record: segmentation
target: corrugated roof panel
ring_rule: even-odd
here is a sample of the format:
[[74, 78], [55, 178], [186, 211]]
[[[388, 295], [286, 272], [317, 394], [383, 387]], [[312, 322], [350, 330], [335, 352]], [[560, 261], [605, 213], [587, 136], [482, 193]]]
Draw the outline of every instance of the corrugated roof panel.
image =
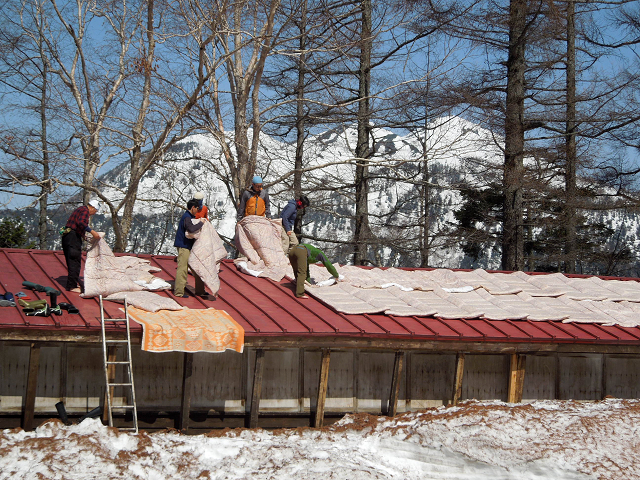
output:
[[407, 336], [411, 335], [411, 331], [393, 317], [385, 315], [377, 315], [374, 320], [372, 316], [368, 316], [369, 319], [376, 322], [377, 325], [382, 328], [386, 331], [388, 335], [394, 336], [399, 335], [403, 336]]
[[501, 341], [508, 341], [512, 339], [506, 334], [505, 334], [501, 327], [505, 322], [497, 323], [499, 322], [490, 322], [484, 319], [470, 319], [465, 321], [466, 324], [488, 339], [495, 339]]
[[444, 323], [454, 332], [460, 337], [468, 338], [475, 341], [476, 340], [484, 338], [484, 336], [482, 332], [471, 326], [463, 319], [447, 319], [441, 321]]
[[582, 341], [595, 341], [597, 338], [597, 336], [588, 330], [583, 328], [581, 323], [576, 323], [571, 322], [567, 323], [563, 323], [559, 324], [567, 333]]
[[[235, 269], [225, 265], [225, 270], [220, 275], [229, 284], [233, 283], [239, 289], [243, 288], [241, 284], [246, 283], [250, 293], [245, 299], [266, 315], [286, 333], [299, 333], [303, 334], [313, 332], [335, 332], [325, 322], [311, 314], [305, 307], [305, 300], [296, 300], [293, 295], [287, 295], [276, 283], [240, 273]], [[300, 321], [300, 317], [306, 314], [307, 322]], [[235, 281], [229, 279], [236, 276]]]
[[345, 316], [353, 326], [359, 330], [361, 335], [368, 335], [366, 334], [377, 335], [386, 334], [386, 331], [376, 323], [371, 321], [369, 317], [365, 315], [345, 315]]
[[435, 337], [434, 331], [428, 328], [424, 323], [420, 322], [418, 317], [408, 317], [390, 316], [391, 318], [414, 336]]
[[422, 323], [425, 327], [434, 332], [435, 338], [456, 339], [460, 339], [461, 334], [450, 325], [448, 324], [449, 320], [443, 320], [439, 318], [423, 317], [415, 317], [418, 322]]
[[621, 341], [630, 342], [640, 341], [640, 328], [629, 328], [623, 327], [616, 325], [608, 327], [597, 325], [597, 327], [603, 329], [619, 338]]
[[508, 321], [520, 329], [526, 334], [530, 335], [531, 339], [536, 339], [544, 341], [553, 339], [553, 334], [549, 333], [542, 329], [537, 325], [539, 322], [529, 321], [531, 320], [510, 320]]
[[331, 310], [323, 304], [314, 302], [310, 307], [318, 317], [322, 319], [327, 325], [337, 333], [346, 334], [353, 334], [358, 335], [362, 333], [361, 328], [347, 315], [337, 312]]
[[[355, 315], [339, 313], [313, 297], [303, 300], [295, 299], [293, 284], [286, 279], [280, 282], [247, 276], [238, 272], [232, 261], [222, 262], [220, 277], [221, 287], [218, 300], [212, 301], [196, 298], [176, 299], [181, 305], [193, 308], [216, 308], [225, 310], [244, 327], [247, 336], [258, 335], [281, 336], [343, 335], [414, 339], [502, 342], [524, 342], [630, 344], [640, 344], [640, 327], [630, 328], [583, 323], [564, 324], [550, 321], [536, 322], [525, 320], [445, 319], [429, 317], [402, 317], [379, 314]], [[18, 307], [0, 307], [0, 327], [12, 329], [22, 328], [43, 330], [82, 331], [95, 333], [99, 327], [99, 305], [97, 299], [84, 299], [75, 294], [63, 290], [66, 279], [66, 266], [61, 252], [8, 249], [0, 249], [0, 292], [28, 291], [32, 298], [48, 298], [44, 294], [31, 291], [22, 286], [22, 281], [27, 280], [60, 289], [63, 293], [58, 300], [74, 304], [81, 310], [81, 315], [71, 315], [66, 312], [61, 316], [47, 317], [26, 317]], [[140, 255], [162, 270], [155, 275], [173, 283], [177, 266], [173, 256]], [[108, 317], [122, 317], [121, 304], [105, 301], [105, 312]], [[175, 298], [172, 293], [164, 291], [160, 295]], [[131, 329], [138, 331], [142, 328], [134, 322]], [[193, 289], [193, 277], [188, 280]]]
[[[531, 323], [535, 323], [537, 327], [549, 335], [555, 340], [570, 341], [576, 339], [576, 336], [569, 333], [565, 327], [559, 322], [537, 321]], [[589, 336], [589, 340], [591, 339]]]
[[514, 341], [527, 341], [531, 339], [532, 335], [518, 325], [509, 320], [501, 322], [492, 322], [492, 325], [499, 329], [507, 336]]

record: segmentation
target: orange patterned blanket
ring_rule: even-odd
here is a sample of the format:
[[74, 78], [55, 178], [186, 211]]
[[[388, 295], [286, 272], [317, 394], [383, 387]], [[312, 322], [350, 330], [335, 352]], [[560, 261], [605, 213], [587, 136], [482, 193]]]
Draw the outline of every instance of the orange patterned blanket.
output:
[[227, 312], [211, 308], [207, 309], [186, 309], [174, 311], [162, 310], [155, 312], [150, 312], [133, 307], [128, 307], [130, 318], [143, 325], [142, 350], [153, 352], [181, 351], [186, 352], [222, 352], [229, 349], [242, 353], [244, 342], [244, 330]]

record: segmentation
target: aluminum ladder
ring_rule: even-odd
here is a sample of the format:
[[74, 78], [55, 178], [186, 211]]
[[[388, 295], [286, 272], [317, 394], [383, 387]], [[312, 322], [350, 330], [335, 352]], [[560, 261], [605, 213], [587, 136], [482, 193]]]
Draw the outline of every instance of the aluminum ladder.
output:
[[[124, 318], [105, 318], [102, 294], [99, 296], [100, 308], [103, 356], [109, 426], [113, 427], [113, 411], [117, 410], [126, 412], [131, 410], [133, 421], [133, 426], [120, 428], [120, 430], [138, 433], [138, 421], [134, 382], [132, 367], [130, 319], [128, 312], [128, 306], [126, 297], [124, 301]], [[115, 325], [124, 323], [126, 327], [126, 338], [120, 339], [107, 339], [105, 327], [108, 322]], [[118, 405], [113, 405], [114, 388], [120, 388], [123, 392], [123, 397], [130, 401], [130, 404]], [[119, 366], [123, 367], [122, 382], [114, 382], [118, 376], [115, 370]], [[126, 347], [122, 360], [117, 360], [118, 347]], [[107, 346], [115, 348], [115, 355], [109, 358]], [[112, 381], [109, 374], [113, 373], [114, 381]]]

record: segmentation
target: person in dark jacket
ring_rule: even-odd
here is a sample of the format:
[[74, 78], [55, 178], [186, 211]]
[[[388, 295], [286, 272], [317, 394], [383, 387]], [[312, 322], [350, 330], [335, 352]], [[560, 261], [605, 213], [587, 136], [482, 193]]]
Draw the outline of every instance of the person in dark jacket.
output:
[[[178, 224], [174, 244], [178, 251], [176, 280], [174, 286], [174, 292], [175, 296], [185, 298], [189, 296], [184, 292], [187, 285], [188, 273], [188, 261], [195, 239], [190, 239], [186, 237], [186, 232], [194, 233], [200, 230], [203, 226], [203, 221], [207, 221], [207, 218], [200, 219], [200, 222], [195, 223], [191, 220], [196, 218], [196, 214], [199, 210], [202, 200], [192, 199], [187, 204], [187, 209], [182, 216]], [[205, 296], [206, 294], [204, 283], [196, 273], [192, 272], [195, 279], [195, 294], [198, 296]]]
[[96, 240], [100, 238], [98, 233], [89, 227], [89, 218], [100, 211], [100, 203], [95, 199], [89, 202], [87, 206], [81, 206], [74, 210], [68, 219], [64, 227], [61, 231], [62, 237], [61, 241], [67, 267], [68, 273], [67, 277], [66, 290], [77, 293], [81, 293], [79, 280], [81, 268], [82, 245], [86, 232], [90, 233]]
[[263, 181], [261, 177], [257, 175], [253, 177], [251, 187], [244, 191], [241, 197], [237, 215], [237, 221], [241, 220], [245, 217], [251, 215], [265, 216], [266, 218], [271, 219], [270, 204], [269, 194], [266, 189], [263, 188]]
[[298, 210], [303, 209], [310, 205], [310, 201], [306, 196], [302, 195], [299, 199], [295, 200], [295, 199], [290, 200], [281, 213], [282, 225], [282, 230], [281, 234], [282, 246], [285, 254], [287, 254], [291, 248], [299, 243], [294, 230], [295, 223]]
[[296, 298], [308, 298], [305, 293], [304, 287], [305, 281], [310, 280], [309, 264], [321, 262], [338, 282], [344, 279], [338, 273], [332, 264], [321, 250], [309, 244], [302, 243], [291, 248], [289, 252], [289, 258], [294, 272], [296, 287]]

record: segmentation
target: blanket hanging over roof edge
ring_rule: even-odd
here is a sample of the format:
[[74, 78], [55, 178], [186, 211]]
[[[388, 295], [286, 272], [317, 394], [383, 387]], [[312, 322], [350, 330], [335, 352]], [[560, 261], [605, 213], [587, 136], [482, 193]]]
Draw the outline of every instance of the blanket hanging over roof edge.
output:
[[131, 318], [143, 326], [142, 350], [156, 353], [173, 351], [221, 353], [228, 349], [241, 353], [244, 346], [244, 329], [225, 311], [211, 308], [205, 309], [186, 309], [175, 311], [163, 310], [152, 313], [131, 306], [128, 311]]

